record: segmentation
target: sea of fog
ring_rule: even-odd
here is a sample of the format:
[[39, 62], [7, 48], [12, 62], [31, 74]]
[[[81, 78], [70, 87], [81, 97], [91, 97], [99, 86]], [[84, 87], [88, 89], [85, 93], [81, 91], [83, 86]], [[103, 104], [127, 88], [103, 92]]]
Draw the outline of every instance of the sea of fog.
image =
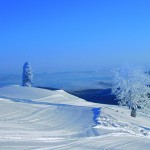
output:
[[[111, 74], [106, 72], [92, 71], [81, 71], [79, 72], [65, 72], [47, 73], [34, 73], [34, 77], [33, 79], [34, 83], [33, 86], [37, 86], [48, 87], [56, 88], [66, 90], [73, 91], [77, 90], [92, 89], [100, 89], [111, 88], [112, 76]], [[22, 75], [20, 74], [0, 74], [0, 86], [15, 85], [21, 85], [22, 79]]]

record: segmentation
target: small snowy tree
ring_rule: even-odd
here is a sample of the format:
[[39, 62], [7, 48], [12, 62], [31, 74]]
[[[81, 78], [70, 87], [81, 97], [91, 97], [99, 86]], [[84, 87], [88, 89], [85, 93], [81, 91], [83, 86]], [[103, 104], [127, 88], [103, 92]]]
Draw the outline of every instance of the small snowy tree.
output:
[[126, 65], [124, 67], [119, 70], [116, 70], [114, 73], [114, 82], [112, 90], [113, 94], [115, 94], [117, 99], [119, 100], [119, 104], [121, 105], [128, 106], [130, 109], [131, 107], [131, 115], [132, 117], [136, 117], [136, 111], [138, 107], [141, 110], [149, 110], [150, 108], [150, 100], [149, 96], [150, 92], [150, 86], [149, 88], [150, 82], [150, 76], [144, 72], [141, 68], [132, 68]]
[[23, 67], [23, 71], [22, 80], [22, 86], [31, 87], [31, 86], [33, 82], [33, 76], [31, 67], [29, 63], [27, 62], [26, 61]]

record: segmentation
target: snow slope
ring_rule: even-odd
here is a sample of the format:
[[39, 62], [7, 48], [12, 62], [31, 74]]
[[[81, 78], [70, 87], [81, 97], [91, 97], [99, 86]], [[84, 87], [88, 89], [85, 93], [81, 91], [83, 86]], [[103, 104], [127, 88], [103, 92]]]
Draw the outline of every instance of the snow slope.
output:
[[53, 149], [66, 150], [71, 149], [80, 150], [131, 150], [129, 149], [136, 150], [149, 150], [150, 146], [150, 116], [139, 113], [138, 118], [131, 118], [128, 109], [116, 106], [95, 104], [86, 101], [69, 94], [62, 90], [54, 91], [47, 90], [43, 89], [22, 87], [18, 86], [10, 86], [6, 87], [0, 88], [0, 150], [29, 150], [33, 149], [42, 150], [49, 150]]

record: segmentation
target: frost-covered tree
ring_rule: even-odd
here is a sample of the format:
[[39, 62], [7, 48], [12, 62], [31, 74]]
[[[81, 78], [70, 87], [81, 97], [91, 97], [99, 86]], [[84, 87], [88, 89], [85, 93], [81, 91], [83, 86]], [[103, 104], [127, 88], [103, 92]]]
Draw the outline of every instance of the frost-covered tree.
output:
[[23, 67], [22, 81], [22, 86], [31, 87], [31, 86], [33, 82], [33, 76], [31, 67], [29, 63], [30, 62], [25, 62], [24, 66]]
[[140, 110], [144, 110], [146, 111], [150, 109], [150, 86], [149, 88], [150, 82], [150, 76], [146, 73], [140, 68], [135, 67], [137, 68], [130, 67], [127, 65], [126, 65], [119, 70], [114, 71], [114, 76], [112, 92], [116, 95], [116, 99], [118, 99], [120, 105], [127, 106], [130, 108], [131, 108], [131, 116], [136, 117], [136, 111], [139, 107]]

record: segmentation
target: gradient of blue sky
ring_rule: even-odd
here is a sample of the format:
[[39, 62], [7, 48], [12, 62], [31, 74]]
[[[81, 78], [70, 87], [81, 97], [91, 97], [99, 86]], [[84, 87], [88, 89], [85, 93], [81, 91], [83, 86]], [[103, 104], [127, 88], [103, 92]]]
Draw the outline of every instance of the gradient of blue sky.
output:
[[119, 64], [123, 61], [126, 60], [132, 63], [146, 64], [150, 64], [150, 0], [0, 0], [0, 61], [1, 59], [0, 68], [1, 72], [5, 71], [20, 70], [25, 60], [29, 60], [36, 71], [49, 71], [78, 70], [95, 70], [102, 67], [107, 67]]

